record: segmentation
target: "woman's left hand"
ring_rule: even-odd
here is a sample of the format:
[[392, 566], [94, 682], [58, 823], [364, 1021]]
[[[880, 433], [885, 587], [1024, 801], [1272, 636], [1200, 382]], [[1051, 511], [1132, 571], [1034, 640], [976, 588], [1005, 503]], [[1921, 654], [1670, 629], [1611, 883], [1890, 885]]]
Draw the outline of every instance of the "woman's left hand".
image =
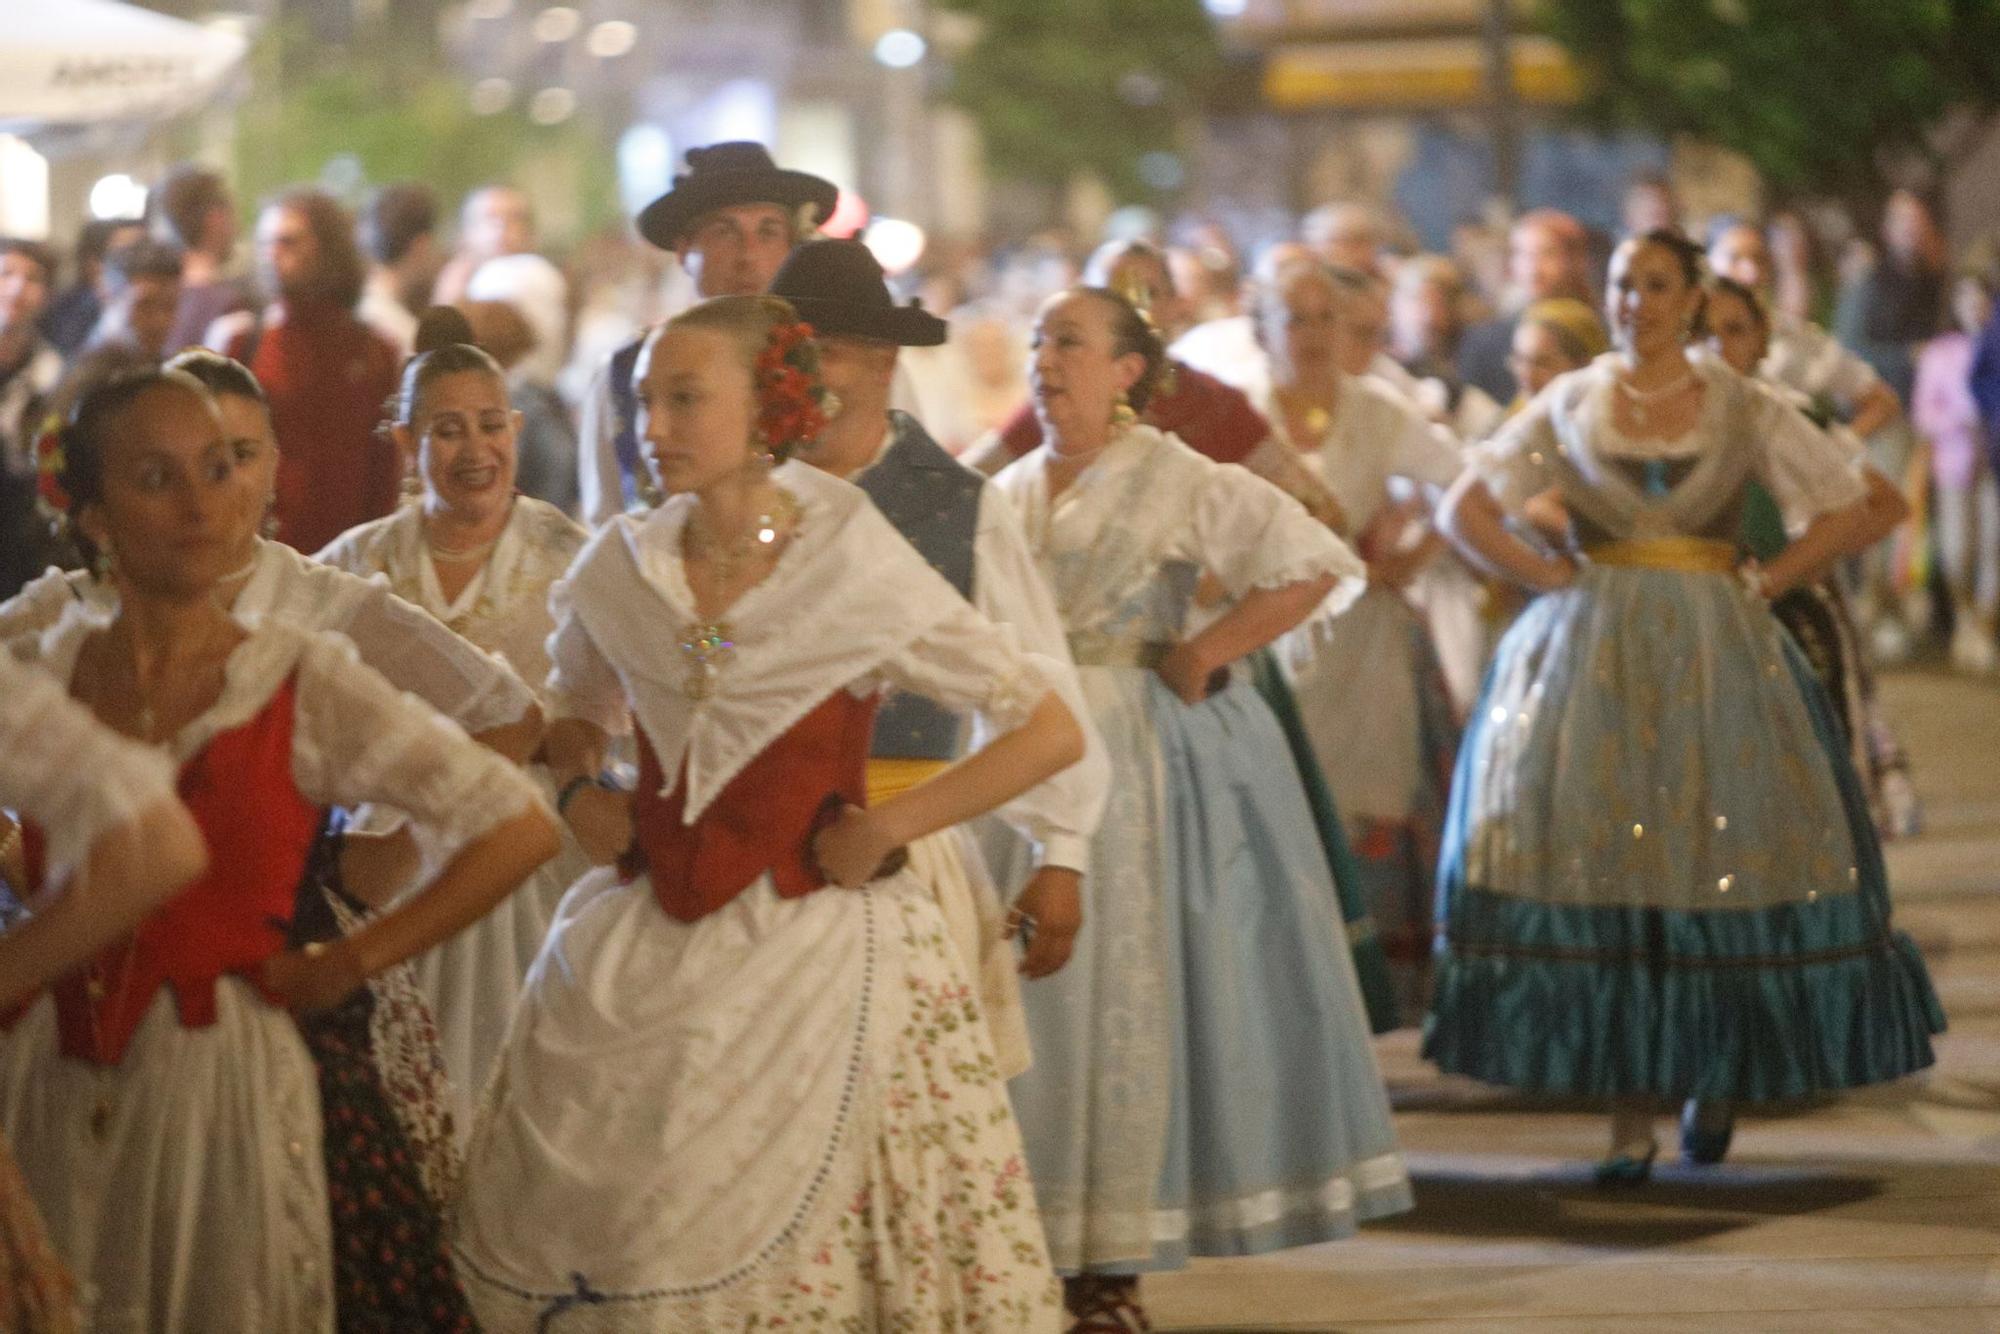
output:
[[813, 853], [819, 869], [831, 884], [850, 889], [860, 888], [874, 879], [897, 844], [874, 811], [847, 804], [813, 839]]
[[1008, 914], [1005, 936], [1011, 940], [1027, 929], [1027, 945], [1018, 970], [1031, 980], [1054, 973], [1068, 961], [1082, 923], [1079, 871], [1047, 865], [1034, 873]]
[[1175, 646], [1161, 661], [1156, 670], [1158, 675], [1173, 693], [1189, 706], [1198, 705], [1208, 698], [1217, 665], [1208, 663], [1205, 657], [1190, 641]]
[[259, 982], [264, 988], [277, 994], [291, 1011], [303, 1014], [332, 1009], [367, 981], [358, 953], [345, 938], [326, 942], [317, 942], [298, 950], [287, 950], [266, 960], [259, 972]]

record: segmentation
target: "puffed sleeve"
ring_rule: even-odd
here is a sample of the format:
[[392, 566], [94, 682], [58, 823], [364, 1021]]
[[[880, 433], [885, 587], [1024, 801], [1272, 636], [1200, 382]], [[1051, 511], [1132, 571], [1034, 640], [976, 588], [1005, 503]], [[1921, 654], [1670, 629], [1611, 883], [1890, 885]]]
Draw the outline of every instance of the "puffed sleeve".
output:
[[544, 688], [548, 721], [575, 719], [590, 723], [611, 736], [624, 735], [630, 728], [630, 708], [627, 689], [590, 634], [577, 611], [573, 586], [569, 579], [560, 579], [550, 586], [550, 609], [555, 628], [546, 642], [552, 670]]
[[[1010, 731], [1023, 724], [1054, 687], [1053, 681], [1059, 671], [1050, 661], [1021, 648], [1014, 633], [989, 621], [968, 603], [955, 597], [942, 617], [879, 667], [880, 684], [923, 696], [958, 714], [978, 714], [995, 733]], [[940, 579], [940, 590], [949, 591]]]
[[1415, 411], [1404, 409], [1398, 413], [1399, 421], [1392, 440], [1389, 469], [1391, 474], [1418, 483], [1439, 488], [1449, 487], [1466, 467], [1465, 455], [1448, 429], [1431, 424]]
[[1781, 509], [1787, 531], [1795, 536], [1820, 515], [1855, 503], [1866, 495], [1866, 486], [1855, 465], [1855, 458], [1842, 439], [1820, 428], [1801, 412], [1774, 393], [1758, 388], [1750, 402], [1750, 427], [1761, 446], [1758, 474]]
[[[1109, 788], [1110, 764], [1104, 745], [1091, 721], [1053, 596], [1034, 561], [1023, 528], [1009, 501], [990, 485], [983, 490], [975, 544], [974, 607], [997, 626], [1010, 628], [1046, 673], [1086, 735], [1086, 757], [1002, 806], [998, 815], [1040, 847], [1039, 864], [1085, 870], [1091, 838], [1098, 825]], [[976, 747], [997, 730], [982, 713], [975, 718], [974, 743]]]
[[1557, 484], [1551, 464], [1560, 449], [1552, 420], [1555, 386], [1546, 389], [1499, 429], [1492, 438], [1466, 451], [1463, 465], [1481, 480], [1505, 510], [1517, 513], [1528, 500]]
[[1346, 586], [1348, 602], [1365, 587], [1365, 568], [1350, 548], [1292, 498], [1242, 467], [1209, 463], [1207, 475], [1193, 500], [1191, 556], [1217, 577], [1233, 598], [1257, 589], [1283, 587], [1333, 574]]
[[301, 793], [316, 803], [353, 807], [374, 802], [408, 814], [426, 866], [440, 866], [461, 848], [497, 826], [541, 804], [538, 790], [521, 768], [472, 741], [460, 727], [414, 695], [404, 693], [359, 660], [352, 647], [334, 635], [315, 635], [302, 651], [297, 666], [298, 705], [293, 748], [294, 775]]
[[51, 867], [65, 868], [80, 863], [101, 838], [175, 797], [176, 770], [166, 753], [120, 737], [72, 699], [53, 676], [0, 655], [0, 805], [17, 811], [43, 828], [49, 839], [47, 860]]
[[365, 593], [354, 599], [345, 623], [329, 626], [352, 640], [363, 661], [399, 689], [412, 693], [474, 735], [518, 722], [537, 704], [535, 693], [502, 658], [478, 648], [417, 606], [395, 595], [384, 583], [370, 579]]
[[21, 588], [15, 595], [0, 603], [0, 642], [40, 633], [55, 623], [72, 602], [93, 601], [86, 575], [51, 569]]

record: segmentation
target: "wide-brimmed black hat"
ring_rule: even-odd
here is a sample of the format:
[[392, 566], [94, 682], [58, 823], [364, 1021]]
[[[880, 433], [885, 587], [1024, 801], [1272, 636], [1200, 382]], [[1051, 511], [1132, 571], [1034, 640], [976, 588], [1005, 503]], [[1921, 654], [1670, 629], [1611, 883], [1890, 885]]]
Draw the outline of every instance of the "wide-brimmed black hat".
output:
[[852, 239], [819, 239], [797, 247], [780, 268], [768, 291], [784, 299], [821, 335], [864, 337], [901, 346], [934, 346], [945, 342], [949, 328], [944, 320], [922, 309], [917, 301], [897, 306], [886, 284], [881, 266], [863, 243]]
[[839, 190], [830, 182], [804, 172], [778, 168], [765, 147], [755, 142], [728, 142], [688, 150], [687, 172], [676, 176], [671, 189], [640, 212], [636, 226], [644, 238], [663, 249], [673, 249], [696, 220], [718, 209], [748, 203], [773, 203], [792, 209], [810, 206], [813, 224], [824, 223], [835, 207]]

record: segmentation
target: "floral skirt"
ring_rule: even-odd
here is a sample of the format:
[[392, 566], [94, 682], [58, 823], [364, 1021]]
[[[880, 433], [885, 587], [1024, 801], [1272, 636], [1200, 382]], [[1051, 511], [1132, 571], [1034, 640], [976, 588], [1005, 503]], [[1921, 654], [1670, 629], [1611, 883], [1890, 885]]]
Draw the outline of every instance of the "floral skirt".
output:
[[783, 900], [764, 878], [719, 910], [687, 924], [662, 913], [644, 876], [626, 885], [599, 871], [571, 889], [534, 969], [473, 1131], [453, 1240], [475, 1310], [487, 1331], [733, 1331], [748, 1328], [945, 1331], [1054, 1330], [1061, 1311], [1020, 1142], [978, 1004], [931, 894], [907, 871], [856, 892], [828, 890]]

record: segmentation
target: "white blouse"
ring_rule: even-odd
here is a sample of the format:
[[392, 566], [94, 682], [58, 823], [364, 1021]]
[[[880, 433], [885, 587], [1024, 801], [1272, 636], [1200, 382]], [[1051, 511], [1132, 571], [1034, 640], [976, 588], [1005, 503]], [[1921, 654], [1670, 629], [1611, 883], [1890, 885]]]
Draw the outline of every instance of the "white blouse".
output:
[[837, 689], [865, 697], [889, 687], [913, 691], [961, 713], [979, 712], [1000, 732], [1019, 726], [1051, 691], [1053, 670], [980, 615], [900, 537], [858, 488], [799, 463], [786, 463], [771, 476], [799, 502], [800, 527], [768, 577], [739, 598], [722, 620], [730, 647], [718, 661], [711, 695], [695, 700], [685, 688], [693, 660], [685, 646], [702, 626], [681, 564], [681, 535], [696, 498], [678, 495], [647, 516], [621, 515], [597, 533], [551, 597], [557, 628], [548, 645], [554, 666], [547, 690], [550, 718], [582, 718], [616, 735], [626, 729], [629, 709], [643, 726], [670, 788], [686, 767], [685, 821], [693, 823], [742, 768]]
[[550, 672], [545, 641], [554, 628], [548, 605], [548, 587], [565, 573], [587, 539], [587, 532], [556, 507], [529, 496], [517, 497], [507, 523], [483, 566], [454, 601], [445, 598], [426, 544], [420, 504], [406, 504], [389, 516], [358, 526], [339, 537], [315, 558], [320, 562], [365, 578], [380, 575], [399, 598], [414, 604], [480, 648], [502, 656], [526, 683], [538, 688]]
[[[232, 616], [248, 625], [270, 617], [308, 630], [333, 631], [351, 640], [369, 666], [475, 734], [520, 721], [535, 703], [535, 694], [504, 661], [470, 644], [416, 606], [392, 594], [385, 580], [364, 578], [315, 562], [279, 542], [259, 541], [254, 569], [231, 607]], [[115, 589], [85, 573], [51, 570], [0, 606], [0, 641], [40, 632], [55, 624], [71, 605], [82, 603], [106, 612], [116, 608]]]
[[1143, 425], [1129, 428], [1052, 501], [1048, 492], [1046, 444], [1006, 468], [994, 483], [1015, 503], [1071, 637], [1084, 633], [1153, 642], [1175, 642], [1183, 637], [1195, 583], [1203, 570], [1214, 575], [1232, 597], [1332, 575], [1340, 581], [1330, 598], [1330, 612], [1345, 608], [1365, 587], [1365, 568], [1352, 551], [1293, 499], [1244, 468], [1213, 462], [1171, 435]]
[[1753, 474], [1769, 489], [1794, 535], [1818, 516], [1859, 501], [1866, 492], [1849, 453], [1770, 386], [1743, 377], [1709, 357], [1693, 361], [1694, 372], [1705, 381], [1704, 401], [1695, 427], [1675, 438], [1630, 438], [1612, 427], [1611, 408], [1619, 360], [1610, 353], [1586, 367], [1559, 377], [1491, 439], [1468, 452], [1468, 460], [1505, 509], [1514, 510], [1558, 483], [1552, 463], [1568, 447], [1571, 458], [1581, 453], [1610, 459], [1685, 460], [1711, 452], [1726, 439], [1746, 439], [1753, 451]]
[[36, 667], [17, 664], [9, 655], [0, 652], [0, 804], [35, 822], [49, 834], [48, 861], [52, 869], [75, 866], [101, 838], [175, 797], [176, 774], [172, 763], [157, 751], [118, 735], [68, 696], [61, 683]]
[[1343, 376], [1335, 409], [1318, 440], [1292, 440], [1286, 416], [1272, 393], [1259, 405], [1272, 424], [1274, 432], [1306, 458], [1313, 471], [1339, 501], [1353, 533], [1362, 533], [1389, 498], [1391, 477], [1436, 488], [1448, 487], [1465, 467], [1464, 456], [1425, 419], [1415, 406], [1372, 377]]
[[[226, 662], [224, 685], [217, 701], [161, 748], [177, 770], [217, 736], [252, 720], [288, 678], [297, 680], [291, 755], [292, 775], [302, 796], [318, 805], [351, 807], [375, 801], [409, 813], [427, 865], [441, 864], [467, 843], [542, 802], [529, 778], [505, 759], [472, 741], [462, 729], [414, 696], [403, 693], [359, 660], [353, 645], [337, 635], [301, 629], [271, 617], [253, 625]], [[12, 645], [66, 688], [87, 637], [104, 622], [79, 606], [39, 638]]]

